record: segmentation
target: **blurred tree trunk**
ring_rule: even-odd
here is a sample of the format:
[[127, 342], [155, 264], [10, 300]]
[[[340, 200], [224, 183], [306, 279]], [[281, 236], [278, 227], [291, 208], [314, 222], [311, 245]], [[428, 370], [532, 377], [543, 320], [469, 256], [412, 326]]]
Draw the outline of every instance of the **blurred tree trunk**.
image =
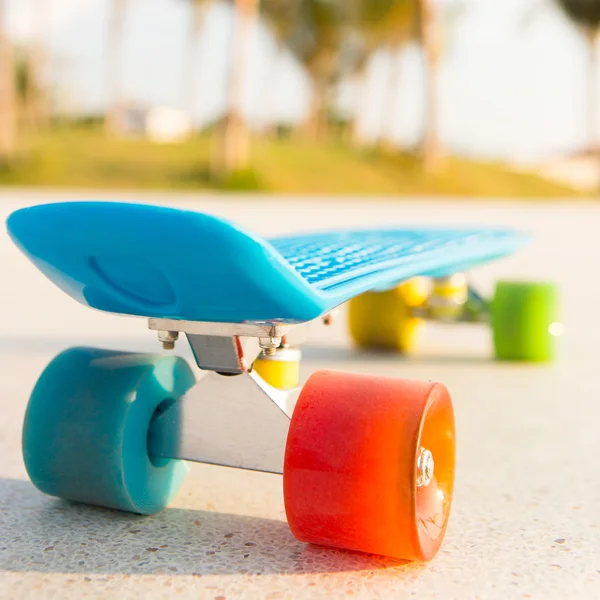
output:
[[313, 90], [308, 121], [306, 127], [307, 138], [311, 141], [316, 142], [321, 142], [328, 136], [329, 114], [329, 99], [330, 87], [326, 77], [318, 77], [313, 79]]
[[368, 107], [367, 69], [368, 63], [366, 57], [359, 65], [355, 74], [356, 90], [356, 102], [352, 122], [352, 131], [351, 133], [352, 143], [355, 147], [359, 147], [363, 145], [363, 138], [361, 134], [361, 119], [366, 112]]
[[193, 119], [193, 115], [196, 111], [198, 98], [197, 93], [197, 68], [200, 36], [207, 4], [207, 0], [192, 0], [192, 19], [189, 31], [185, 59], [183, 89], [183, 95], [189, 116]]
[[264, 134], [268, 136], [277, 136], [279, 131], [279, 121], [277, 113], [277, 104], [278, 96], [274, 90], [278, 85], [280, 70], [284, 57], [285, 49], [285, 45], [282, 40], [277, 37], [275, 41], [276, 46], [273, 58], [270, 65], [269, 74], [266, 78], [264, 88], [262, 91], [262, 104], [265, 108], [265, 119], [263, 127]]
[[435, 4], [436, 0], [420, 0], [420, 38], [425, 61], [425, 99], [424, 132], [422, 145], [423, 163], [426, 170], [432, 172], [439, 170], [443, 164], [444, 154], [440, 138], [439, 125], [439, 72], [442, 43], [441, 15], [439, 9]]
[[385, 105], [383, 114], [384, 120], [384, 126], [380, 138], [380, 147], [387, 152], [392, 152], [396, 147], [396, 142], [393, 137], [394, 124], [397, 112], [397, 106], [396, 102], [397, 94], [401, 80], [401, 58], [400, 47], [391, 47], [391, 73], [386, 92]]
[[27, 105], [25, 109], [27, 113], [27, 120], [29, 127], [36, 129], [45, 126], [49, 119], [49, 115], [44, 83], [45, 58], [44, 41], [48, 15], [47, 0], [34, 0], [32, 8], [32, 26], [33, 34], [28, 53], [29, 86], [27, 97]]
[[588, 44], [589, 52], [589, 69], [588, 84], [589, 88], [588, 95], [587, 124], [587, 130], [589, 137], [589, 152], [600, 157], [600, 141], [598, 129], [598, 69], [599, 65], [598, 58], [598, 40], [600, 36], [600, 30], [596, 28], [586, 28], [584, 32]]
[[0, 0], [0, 163], [8, 161], [14, 153], [16, 144], [16, 104], [15, 81], [13, 50], [6, 31], [6, 0]]
[[259, 11], [259, 0], [235, 0], [235, 21], [228, 95], [228, 108], [215, 139], [215, 149], [213, 157], [213, 174], [222, 179], [235, 173], [249, 169], [251, 160], [250, 132], [243, 115], [244, 83], [248, 57], [250, 53], [251, 32], [253, 23], [257, 20]]
[[107, 82], [108, 104], [106, 119], [106, 129], [109, 134], [117, 135], [123, 132], [123, 113], [124, 109], [122, 93], [123, 50], [124, 42], [124, 26], [128, 0], [111, 0], [107, 46]]

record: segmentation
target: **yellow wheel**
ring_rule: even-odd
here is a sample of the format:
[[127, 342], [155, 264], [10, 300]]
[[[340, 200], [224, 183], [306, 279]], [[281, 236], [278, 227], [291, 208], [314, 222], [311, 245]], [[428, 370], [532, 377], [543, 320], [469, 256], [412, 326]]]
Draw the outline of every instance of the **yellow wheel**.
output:
[[281, 347], [272, 355], [261, 355], [254, 363], [254, 369], [267, 383], [276, 388], [284, 390], [291, 389], [298, 386], [299, 382], [299, 366], [301, 355], [301, 351], [295, 348]]
[[390, 349], [405, 353], [410, 351], [415, 347], [422, 320], [412, 315], [412, 309], [423, 304], [429, 295], [429, 288], [427, 280], [423, 278], [417, 278], [402, 284], [396, 288], [385, 292], [368, 292], [351, 300], [349, 304], [349, 326], [351, 337], [358, 347]]

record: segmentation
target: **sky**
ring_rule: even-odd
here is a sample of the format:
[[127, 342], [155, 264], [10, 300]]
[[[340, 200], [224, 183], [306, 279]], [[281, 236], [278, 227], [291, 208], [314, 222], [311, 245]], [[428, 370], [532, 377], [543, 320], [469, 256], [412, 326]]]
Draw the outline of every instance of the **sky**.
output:
[[[462, 0], [462, 10], [448, 29], [440, 82], [440, 116], [442, 140], [455, 152], [526, 165], [580, 149], [587, 141], [586, 125], [589, 60], [583, 38], [553, 5], [552, 0]], [[59, 104], [66, 110], [82, 113], [99, 112], [106, 104], [104, 56], [109, 0], [8, 0], [10, 31], [15, 40], [25, 42], [41, 28], [48, 58], [47, 72]], [[191, 13], [189, 0], [130, 0], [123, 65], [125, 97], [145, 107], [162, 106], [186, 109], [184, 67]], [[423, 128], [423, 63], [418, 47], [409, 46], [394, 54], [383, 51], [374, 56], [369, 66], [367, 84], [361, 95], [356, 84], [348, 80], [339, 93], [340, 108], [350, 113], [359, 100], [365, 108], [358, 124], [365, 138], [376, 138], [385, 130], [401, 145], [415, 145]], [[270, 114], [285, 122], [303, 118], [310, 99], [310, 82], [291, 54], [279, 55], [267, 28], [263, 24], [254, 31], [245, 84], [245, 109], [249, 119], [260, 125]], [[210, 121], [224, 110], [233, 21], [229, 7], [216, 3], [206, 14], [194, 72], [196, 95], [192, 118], [199, 123]], [[395, 71], [397, 87], [391, 87]]]

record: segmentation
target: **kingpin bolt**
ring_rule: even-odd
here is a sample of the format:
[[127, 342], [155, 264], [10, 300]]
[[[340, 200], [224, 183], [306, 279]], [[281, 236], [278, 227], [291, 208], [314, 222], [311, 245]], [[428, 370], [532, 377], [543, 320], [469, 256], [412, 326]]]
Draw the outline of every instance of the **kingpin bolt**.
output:
[[265, 356], [273, 356], [278, 348], [279, 348], [282, 342], [282, 337], [270, 337], [268, 338], [259, 338], [259, 344]]
[[158, 331], [158, 338], [162, 345], [164, 350], [174, 350], [175, 346], [175, 342], [178, 340], [179, 334], [177, 331]]

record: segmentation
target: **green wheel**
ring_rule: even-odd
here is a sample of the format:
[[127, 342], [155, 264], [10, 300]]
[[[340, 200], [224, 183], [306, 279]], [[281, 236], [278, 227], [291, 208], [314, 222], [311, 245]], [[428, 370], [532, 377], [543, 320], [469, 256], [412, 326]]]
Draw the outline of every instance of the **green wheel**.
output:
[[556, 338], [560, 333], [561, 326], [558, 321], [558, 291], [556, 285], [543, 283], [499, 282], [496, 287], [495, 297], [491, 305], [491, 317], [496, 357], [501, 360], [538, 362], [551, 361], [555, 355]]
[[44, 493], [70, 500], [142, 514], [150, 514], [163, 509], [183, 482], [187, 469], [183, 462], [169, 459], [152, 460], [147, 453], [147, 436], [153, 416], [159, 407], [180, 397], [194, 384], [195, 378], [188, 364], [182, 358], [117, 352], [86, 348], [74, 348], [59, 354], [46, 368], [39, 379], [29, 401], [24, 422], [23, 437], [23, 451], [26, 468], [34, 485]]

